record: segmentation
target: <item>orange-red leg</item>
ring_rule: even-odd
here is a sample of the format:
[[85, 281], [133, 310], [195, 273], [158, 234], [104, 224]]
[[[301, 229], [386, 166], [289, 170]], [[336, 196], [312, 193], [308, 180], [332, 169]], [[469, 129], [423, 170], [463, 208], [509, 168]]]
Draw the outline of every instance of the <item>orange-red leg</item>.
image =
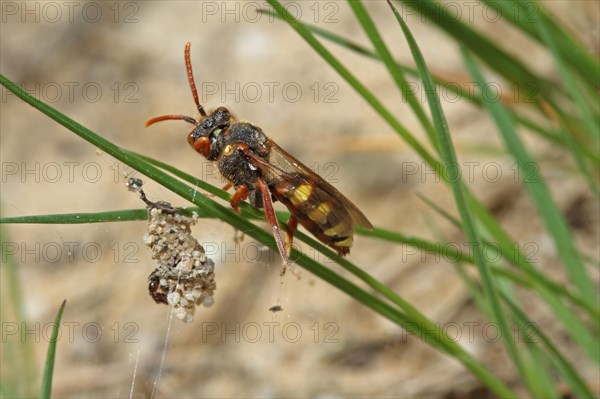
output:
[[290, 217], [287, 223], [287, 230], [285, 238], [285, 246], [288, 257], [291, 253], [292, 246], [294, 234], [297, 230], [298, 222], [297, 218], [293, 215], [290, 215]]
[[228, 191], [233, 185], [233, 183], [229, 182], [221, 189], [224, 191]]
[[281, 275], [285, 274], [286, 270], [289, 265], [290, 269], [292, 265], [287, 255], [285, 246], [273, 206], [271, 194], [266, 183], [259, 178], [256, 183], [256, 188], [262, 196], [266, 219], [272, 228], [275, 241], [283, 261], [283, 268]]
[[232, 207], [237, 214], [240, 214], [241, 212], [239, 208], [239, 205], [242, 200], [246, 200], [248, 197], [248, 190], [246, 186], [242, 184], [236, 191], [232, 197], [230, 201], [230, 203]]

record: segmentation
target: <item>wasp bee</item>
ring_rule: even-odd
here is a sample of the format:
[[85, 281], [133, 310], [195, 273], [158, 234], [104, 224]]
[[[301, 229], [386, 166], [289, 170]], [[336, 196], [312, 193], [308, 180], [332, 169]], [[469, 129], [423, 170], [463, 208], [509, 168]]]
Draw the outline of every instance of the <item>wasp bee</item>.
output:
[[[357, 225], [367, 229], [372, 229], [372, 225], [358, 208], [331, 185], [267, 137], [261, 128], [249, 123], [237, 122], [226, 107], [219, 107], [207, 114], [199, 101], [192, 70], [190, 55], [190, 42], [185, 45], [184, 55], [189, 84], [195, 104], [200, 115], [199, 119], [182, 115], [164, 115], [153, 118], [146, 122], [146, 127], [165, 120], [182, 120], [194, 125], [188, 136], [188, 144], [210, 161], [215, 161], [221, 174], [229, 181], [224, 189], [235, 188], [235, 192], [230, 201], [232, 207], [239, 213], [239, 205], [242, 200], [248, 200], [255, 208], [264, 208], [267, 222], [271, 225], [277, 246], [285, 264], [289, 264], [288, 254], [291, 248], [294, 233], [299, 223], [322, 242], [332, 248], [340, 255], [347, 255], [353, 242], [353, 227]], [[285, 205], [291, 213], [284, 242], [273, 207], [273, 201], [279, 201]]]

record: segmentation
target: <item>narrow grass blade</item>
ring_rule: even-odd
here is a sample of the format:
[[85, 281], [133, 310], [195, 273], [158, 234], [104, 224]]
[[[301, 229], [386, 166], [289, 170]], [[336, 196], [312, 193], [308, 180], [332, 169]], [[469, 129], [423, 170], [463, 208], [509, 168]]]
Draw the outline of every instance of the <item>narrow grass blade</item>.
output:
[[[1, 367], [0, 372], [0, 380], [6, 383], [2, 386], [7, 392], [7, 396], [22, 397], [31, 397], [36, 395], [38, 389], [28, 382], [38, 380], [38, 370], [34, 350], [34, 339], [21, 339], [17, 336], [12, 336], [5, 334], [2, 341], [3, 348], [0, 352], [0, 363], [5, 364], [10, 364], [10, 367]], [[3, 295], [0, 305], [0, 325], [16, 324], [25, 327], [27, 318], [26, 316], [25, 301], [22, 290], [23, 283], [19, 266], [15, 260], [15, 251], [9, 251], [9, 245], [13, 244], [8, 236], [5, 227], [0, 225], [0, 254], [2, 258], [2, 266], [0, 270], [0, 291]]]
[[24, 216], [4, 217], [0, 218], [0, 224], [83, 224], [92, 223], [113, 222], [139, 220], [143, 220], [148, 218], [147, 210], [142, 209], [136, 210], [112, 211], [92, 213], [53, 214], [49, 215], [32, 215]]
[[51, 398], [51, 393], [55, 360], [56, 352], [56, 347], [60, 330], [60, 323], [66, 304], [66, 299], [62, 303], [56, 316], [49, 343], [46, 359], [40, 394], [40, 398], [47, 399]]
[[[464, 282], [478, 308], [490, 318], [494, 318], [488, 302], [487, 302], [481, 292], [477, 283], [475, 283], [474, 279], [468, 275], [461, 264], [457, 263], [455, 266], [457, 273]], [[539, 366], [533, 367], [529, 362], [525, 361], [530, 353], [522, 353], [523, 358], [523, 369], [521, 374], [521, 378], [530, 391], [532, 397], [545, 397], [543, 388], [538, 387], [534, 382], [540, 378], [534, 374], [542, 374], [547, 375], [547, 370], [543, 369], [538, 370]], [[512, 338], [517, 342], [524, 342], [520, 339], [521, 335], [517, 332], [513, 332]], [[502, 287], [500, 287], [500, 292], [502, 292]], [[506, 296], [505, 291], [502, 296]], [[522, 326], [517, 326], [518, 328]]]
[[[587, 106], [582, 94], [565, 63], [563, 57], [554, 37], [548, 25], [547, 18], [540, 14], [540, 22], [537, 24], [539, 35], [546, 44], [553, 56], [557, 68], [568, 91], [578, 108], [589, 134], [595, 136], [596, 140], [600, 139], [600, 127]], [[598, 183], [594, 180], [583, 159], [581, 152], [575, 141], [562, 125], [561, 132], [567, 143], [580, 170], [587, 181], [593, 193], [600, 199], [600, 191], [598, 187]], [[600, 71], [600, 65], [597, 65], [597, 72]], [[577, 58], [568, 56], [567, 58]], [[571, 49], [570, 54], [574, 53]]]
[[600, 66], [595, 58], [589, 50], [576, 40], [564, 29], [557, 23], [557, 19], [550, 17], [540, 2], [532, 1], [510, 0], [496, 1], [498, 0], [482, 0], [486, 5], [494, 9], [498, 14], [531, 37], [543, 44], [547, 44], [540, 33], [536, 26], [542, 24], [546, 26], [552, 33], [555, 38], [557, 48], [560, 52], [560, 57], [564, 58], [569, 65], [577, 71], [584, 80], [591, 83], [587, 90], [593, 90], [594, 83], [598, 87], [600, 84], [598, 73]]
[[361, 1], [347, 1], [364, 30], [367, 34], [377, 53], [379, 59], [382, 60], [404, 98], [407, 100], [414, 113], [426, 132], [434, 148], [439, 149], [436, 136], [431, 122], [411, 89], [404, 76], [402, 69], [397, 67], [397, 65], [379, 33], [375, 25]]
[[590, 389], [585, 383], [581, 376], [577, 372], [575, 368], [562, 354], [546, 334], [535, 323], [530, 320], [522, 309], [515, 305], [511, 299], [505, 296], [504, 299], [509, 305], [515, 317], [516, 323], [519, 330], [521, 339], [528, 343], [534, 344], [542, 346], [550, 357], [565, 380], [568, 383], [576, 397], [581, 398], [590, 398], [594, 397]]
[[[496, 252], [502, 255], [506, 262], [519, 268], [519, 269], [528, 276], [518, 278], [515, 276], [509, 278], [514, 281], [518, 282], [522, 285], [527, 285], [540, 293], [543, 291], [557, 293], [567, 299], [573, 304], [579, 306], [586, 311], [592, 320], [596, 319], [600, 319], [600, 307], [590, 304], [562, 284], [557, 283], [536, 269], [525, 260], [525, 256], [517, 256], [516, 258], [511, 256], [506, 256], [507, 251], [504, 250], [502, 246], [492, 244], [491, 242], [484, 240], [485, 248], [496, 248]], [[431, 200], [422, 195], [418, 195], [422, 200], [438, 214], [458, 228], [462, 230], [462, 224], [454, 217], [438, 206]], [[503, 267], [498, 270], [494, 270], [494, 274], [502, 274]], [[457, 259], [457, 261], [469, 261], [464, 259]]]
[[403, 138], [410, 147], [414, 150], [435, 170], [440, 170], [441, 164], [433, 156], [411, 133], [377, 98], [374, 94], [370, 91], [335, 57], [324, 47], [302, 23], [294, 18], [277, 0], [267, 0], [276, 12], [336, 71], [361, 95], [382, 118]]
[[[542, 177], [535, 166], [535, 162], [530, 156], [514, 129], [513, 122], [500, 103], [491, 101], [486, 104], [497, 125], [506, 145], [523, 173], [530, 173], [532, 177], [525, 182], [526, 187], [547, 227], [548, 232], [553, 238], [559, 254], [566, 267], [570, 277], [584, 299], [590, 303], [597, 303], [597, 297], [596, 290], [585, 269], [565, 221], [560, 211], [552, 200], [548, 189]], [[479, 87], [483, 87], [487, 84], [475, 63], [467, 52], [462, 48], [465, 63]]]
[[[338, 35], [334, 33], [306, 23], [301, 23], [305, 28], [311, 32], [345, 48], [349, 50], [382, 62], [382, 58], [376, 53], [367, 48]], [[537, 134], [546, 139], [553, 144], [563, 148], [566, 142], [559, 132], [554, 132], [550, 128], [542, 126], [525, 116], [521, 116], [514, 109], [508, 109], [515, 120], [520, 124], [530, 129], [532, 133]], [[447, 80], [438, 75], [432, 75], [436, 85], [448, 93], [452, 93], [453, 95], [479, 107], [483, 107], [483, 102], [479, 94], [470, 90], [466, 90], [452, 81]], [[578, 142], [574, 142], [578, 150], [583, 156], [597, 163], [600, 163], [600, 157], [587, 146], [583, 146]], [[403, 72], [409, 75], [418, 77], [418, 71], [414, 68], [395, 62], [395, 66]], [[259, 9], [258, 11], [267, 15], [283, 20], [283, 18], [277, 14], [268, 10]]]
[[483, 283], [485, 298], [492, 311], [493, 319], [497, 324], [503, 336], [503, 342], [520, 374], [523, 375], [524, 367], [519, 353], [515, 344], [510, 337], [510, 330], [498, 296], [498, 292], [482, 251], [482, 243], [476, 230], [464, 186], [460, 176], [458, 163], [444, 114], [432, 80], [420, 50], [407, 26], [394, 6], [387, 0], [399, 24], [410, 47], [424, 85], [433, 120], [438, 136], [442, 158], [449, 173], [450, 183], [468, 241], [473, 245], [473, 256], [476, 263]]
[[[577, 106], [582, 115], [581, 115], [589, 133], [596, 137], [597, 141], [600, 137], [600, 127], [588, 108], [580, 90], [571, 74], [570, 70], [565, 65], [563, 57], [557, 45], [555, 38], [547, 25], [547, 18], [540, 17], [540, 22], [536, 24], [539, 35], [546, 45], [553, 56], [558, 71], [562, 78], [567, 90]], [[596, 65], [595, 75], [597, 80], [600, 70], [600, 65]], [[566, 57], [572, 59], [573, 49], [569, 49], [569, 55]]]
[[556, 89], [551, 83], [533, 73], [529, 68], [501, 49], [494, 43], [470, 26], [466, 24], [447, 12], [443, 5], [433, 0], [402, 0], [399, 1], [417, 12], [423, 17], [435, 24], [458, 42], [468, 48], [482, 60], [492, 69], [512, 82], [518, 84], [528, 98], [536, 100], [540, 94], [549, 97]]

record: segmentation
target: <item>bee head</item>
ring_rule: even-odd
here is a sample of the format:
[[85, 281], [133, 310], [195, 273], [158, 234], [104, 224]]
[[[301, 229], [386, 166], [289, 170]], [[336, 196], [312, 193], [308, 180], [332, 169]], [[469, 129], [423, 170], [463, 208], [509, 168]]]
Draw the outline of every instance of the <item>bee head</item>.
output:
[[188, 142], [195, 150], [203, 155], [210, 160], [214, 160], [218, 157], [219, 151], [217, 147], [217, 140], [220, 134], [229, 127], [233, 120], [231, 115], [227, 108], [223, 107], [219, 107], [199, 121], [195, 123], [195, 127], [191, 130], [188, 136]]
[[188, 143], [198, 152], [210, 160], [216, 160], [219, 154], [220, 150], [217, 140], [220, 134], [226, 130], [232, 123], [233, 119], [229, 111], [223, 107], [219, 107], [207, 114], [203, 107], [200, 103], [193, 76], [190, 55], [190, 50], [191, 44], [188, 42], [185, 47], [184, 56], [187, 74], [190, 87], [195, 105], [200, 114], [200, 119], [197, 120], [191, 117], [183, 115], [165, 115], [156, 117], [151, 119], [146, 122], [146, 127], [155, 123], [170, 120], [183, 120], [195, 126], [188, 135]]

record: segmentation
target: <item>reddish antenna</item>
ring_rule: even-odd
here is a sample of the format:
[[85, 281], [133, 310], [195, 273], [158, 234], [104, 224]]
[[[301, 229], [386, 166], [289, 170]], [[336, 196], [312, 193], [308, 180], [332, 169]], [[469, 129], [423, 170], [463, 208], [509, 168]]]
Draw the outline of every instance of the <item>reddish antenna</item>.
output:
[[188, 79], [194, 101], [200, 114], [205, 117], [207, 116], [206, 112], [200, 103], [196, 87], [194, 80], [191, 62], [190, 52], [191, 46], [191, 42], [187, 42], [185, 46], [184, 56]]
[[[190, 55], [191, 43], [187, 42], [185, 46], [184, 56], [188, 80], [192, 93], [193, 98], [199, 112], [201, 116], [206, 117], [207, 115], [204, 109], [200, 103], [194, 79], [193, 74]], [[189, 123], [196, 125], [198, 124], [198, 121], [191, 117], [182, 115], [177, 115], [172, 114], [168, 115], [164, 115], [152, 118], [145, 123], [146, 128], [147, 127], [155, 123], [168, 120], [183, 120]]]
[[183, 120], [187, 122], [196, 125], [199, 123], [193, 118], [188, 116], [180, 115], [163, 115], [161, 116], [155, 117], [149, 120], [145, 123], [146, 128], [147, 127], [155, 123], [168, 120]]

